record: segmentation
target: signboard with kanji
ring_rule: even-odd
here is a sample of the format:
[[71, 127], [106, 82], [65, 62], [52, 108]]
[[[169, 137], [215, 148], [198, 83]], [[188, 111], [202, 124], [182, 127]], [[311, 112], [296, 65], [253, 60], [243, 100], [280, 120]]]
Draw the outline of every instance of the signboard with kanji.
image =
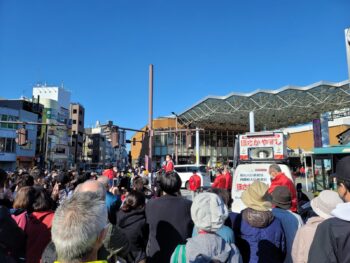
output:
[[257, 134], [251, 135], [240, 135], [239, 138], [240, 160], [244, 160], [257, 159], [250, 156], [250, 154], [252, 149], [256, 150], [256, 149], [260, 148], [269, 152], [272, 151], [271, 156], [269, 159], [282, 160], [286, 158], [286, 147], [285, 140], [284, 136], [282, 132], [276, 132], [272, 133], [262, 133], [261, 135]]

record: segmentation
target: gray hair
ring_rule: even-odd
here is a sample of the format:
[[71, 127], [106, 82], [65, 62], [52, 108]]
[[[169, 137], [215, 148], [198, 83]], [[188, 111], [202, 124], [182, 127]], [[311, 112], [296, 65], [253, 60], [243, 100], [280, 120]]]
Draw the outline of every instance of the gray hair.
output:
[[277, 164], [271, 164], [269, 168], [269, 170], [274, 170], [276, 172], [280, 173], [282, 171], [279, 165]]
[[85, 192], [81, 193], [76, 193], [70, 198], [64, 201], [58, 208], [55, 213], [52, 226], [52, 241], [54, 242], [59, 260], [65, 262], [78, 262], [82, 260], [91, 253], [100, 234], [106, 226], [108, 221], [106, 204], [97, 193], [89, 192]]
[[95, 193], [100, 196], [101, 200], [105, 200], [106, 196], [106, 189], [104, 185], [99, 182], [95, 180], [88, 180], [83, 183], [78, 185], [75, 190], [74, 194], [78, 193], [91, 192]]

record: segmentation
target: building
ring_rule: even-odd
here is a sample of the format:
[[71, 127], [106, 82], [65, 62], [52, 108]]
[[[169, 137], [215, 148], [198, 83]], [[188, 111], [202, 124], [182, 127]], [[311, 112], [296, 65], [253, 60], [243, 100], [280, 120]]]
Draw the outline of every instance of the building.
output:
[[85, 110], [83, 106], [81, 104], [77, 103], [71, 103], [70, 106], [71, 131], [71, 137], [72, 139], [70, 152], [72, 157], [73, 163], [80, 163], [82, 159], [83, 148], [84, 132], [84, 126]]
[[[289, 135], [288, 146], [293, 150], [301, 150], [308, 151], [314, 148], [314, 131], [311, 122], [320, 119], [322, 115], [327, 114], [332, 117], [329, 123], [329, 144], [333, 145], [338, 143], [337, 135], [349, 128], [350, 124], [350, 96], [350, 84], [349, 80], [337, 83], [323, 82], [315, 83], [305, 87], [288, 86], [275, 91], [265, 90], [258, 90], [248, 94], [232, 93], [226, 96], [208, 96], [176, 117], [154, 120], [154, 130], [152, 167], [159, 167], [164, 160], [166, 154], [171, 154], [175, 157], [178, 156], [178, 163], [200, 163], [214, 166], [229, 162], [234, 159], [234, 144], [236, 135], [250, 131], [271, 131], [283, 129]], [[148, 137], [141, 138], [143, 133], [139, 132], [135, 134], [131, 141], [142, 141], [131, 146], [131, 151], [133, 164], [145, 164], [145, 157], [148, 153]], [[175, 143], [176, 119], [180, 130], [177, 134], [177, 152]], [[195, 142], [199, 141], [198, 148]]]
[[103, 167], [107, 164], [113, 164], [117, 166], [119, 170], [125, 170], [129, 164], [128, 161], [128, 154], [126, 150], [126, 144], [125, 131], [119, 131], [119, 147], [113, 149], [111, 142], [111, 135], [112, 127], [116, 127], [111, 120], [106, 124], [100, 124], [97, 120], [96, 126], [92, 128], [86, 128], [84, 133], [85, 137], [83, 148], [84, 148], [83, 153], [85, 166], [90, 167], [94, 169], [99, 167]]
[[45, 153], [45, 163], [48, 168], [68, 168], [71, 162], [70, 157], [70, 147], [71, 143], [69, 114], [70, 104], [70, 92], [66, 90], [62, 87], [41, 85], [33, 86], [33, 97], [38, 100], [44, 105], [43, 122], [51, 125], [47, 129], [47, 133], [41, 135], [46, 138], [48, 147]]
[[[16, 130], [24, 126], [15, 124], [0, 123], [0, 168], [13, 171], [17, 168], [29, 168], [40, 162], [42, 155], [42, 151], [39, 150], [43, 147], [40, 141], [37, 139], [41, 131], [41, 127], [36, 125], [25, 125], [25, 127], [28, 132], [28, 143], [24, 146], [20, 146], [16, 144]], [[24, 99], [17, 100], [0, 100], [0, 121], [41, 122], [43, 108], [40, 104]]]

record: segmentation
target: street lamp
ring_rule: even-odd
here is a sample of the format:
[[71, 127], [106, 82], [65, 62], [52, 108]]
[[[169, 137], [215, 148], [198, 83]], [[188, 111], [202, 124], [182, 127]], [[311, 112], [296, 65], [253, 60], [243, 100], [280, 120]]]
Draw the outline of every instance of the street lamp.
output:
[[176, 118], [175, 129], [175, 161], [177, 165], [178, 163], [178, 115], [174, 112], [172, 112], [173, 116], [174, 114]]

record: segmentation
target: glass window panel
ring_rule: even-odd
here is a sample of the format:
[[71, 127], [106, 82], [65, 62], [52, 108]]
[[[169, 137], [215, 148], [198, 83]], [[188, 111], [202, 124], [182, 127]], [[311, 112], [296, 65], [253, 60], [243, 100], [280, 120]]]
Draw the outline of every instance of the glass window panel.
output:
[[161, 155], [163, 156], [167, 154], [171, 154], [173, 153], [171, 152], [168, 153], [168, 147], [161, 147]]
[[175, 170], [176, 172], [183, 173], [187, 172], [187, 167], [176, 167]]
[[0, 138], [0, 152], [4, 152], [5, 150], [5, 138]]
[[11, 152], [12, 148], [12, 144], [11, 146], [12, 142], [12, 139], [10, 138], [6, 138], [5, 145], [5, 152]]
[[161, 144], [162, 146], [167, 145], [167, 134], [161, 134]]
[[174, 133], [169, 133], [168, 136], [167, 141], [167, 145], [173, 145], [175, 143], [174, 140]]
[[157, 155], [161, 155], [161, 147], [155, 147], [155, 149], [154, 154]]
[[12, 139], [12, 147], [11, 152], [15, 152], [16, 148], [16, 144], [15, 139]]

